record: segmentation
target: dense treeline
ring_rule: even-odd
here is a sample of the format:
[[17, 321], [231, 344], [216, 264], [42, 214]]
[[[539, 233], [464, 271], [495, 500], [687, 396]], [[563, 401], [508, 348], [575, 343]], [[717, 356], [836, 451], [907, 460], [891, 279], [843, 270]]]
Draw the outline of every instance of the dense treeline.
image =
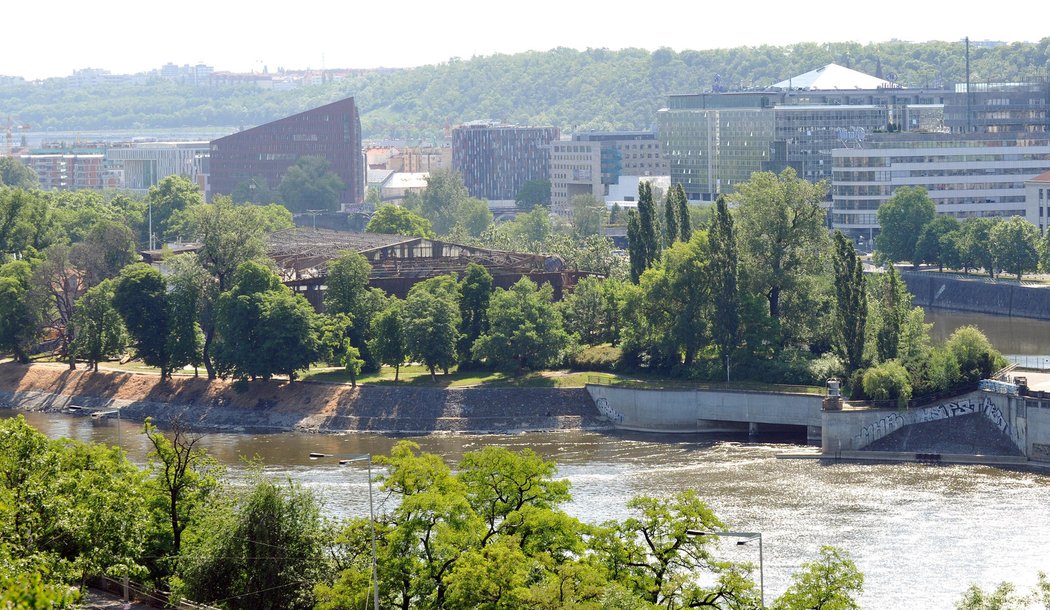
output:
[[[873, 75], [879, 72], [907, 86], [944, 87], [965, 80], [965, 52], [961, 42], [803, 43], [787, 46], [743, 47], [703, 51], [566, 49], [461, 59], [410, 69], [365, 73], [337, 82], [285, 91], [261, 90], [252, 86], [201, 87], [164, 81], [133, 84], [101, 84], [83, 88], [59, 79], [0, 87], [0, 107], [36, 129], [60, 130], [169, 128], [214, 126], [249, 127], [351, 95], [357, 97], [365, 137], [440, 137], [445, 125], [481, 118], [495, 118], [521, 124], [550, 124], [566, 129], [647, 129], [653, 126], [656, 110], [665, 103], [667, 94], [730, 88], [766, 86], [834, 61]], [[976, 81], [1013, 82], [1046, 74], [1050, 37], [1037, 42], [971, 49], [972, 76]]]

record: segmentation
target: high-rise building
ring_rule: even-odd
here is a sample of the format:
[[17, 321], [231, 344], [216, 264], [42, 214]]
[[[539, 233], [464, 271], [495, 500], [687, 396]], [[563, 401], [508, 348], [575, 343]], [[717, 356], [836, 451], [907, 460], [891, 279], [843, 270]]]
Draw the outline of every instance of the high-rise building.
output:
[[320, 156], [328, 161], [330, 170], [338, 175], [346, 186], [340, 197], [341, 203], [352, 204], [363, 201], [365, 182], [365, 162], [361, 142], [360, 118], [353, 97], [351, 97], [233, 134], [211, 142], [210, 181], [212, 193], [231, 194], [238, 185], [246, 181], [264, 179], [269, 189], [277, 189], [286, 171], [303, 156]]
[[871, 238], [878, 233], [877, 209], [901, 186], [922, 186], [936, 204], [937, 212], [961, 219], [978, 216], [1025, 216], [1036, 225], [1039, 219], [1026, 206], [1026, 182], [1050, 170], [1050, 134], [1009, 133], [1005, 134], [878, 134], [868, 137], [855, 148], [840, 148], [833, 151], [832, 226], [855, 237]]
[[470, 196], [491, 200], [513, 200], [527, 181], [534, 180], [549, 180], [549, 146], [560, 138], [560, 130], [555, 127], [521, 127], [483, 121], [467, 123], [452, 130], [452, 167], [462, 175]]
[[659, 139], [668, 160], [672, 182], [682, 184], [691, 199], [711, 200], [719, 194], [731, 192], [755, 171], [779, 171], [792, 166], [800, 177], [814, 182], [831, 178], [831, 150], [851, 146], [874, 132], [918, 130], [941, 131], [945, 92], [904, 89], [891, 83], [832, 63], [758, 91], [720, 92], [669, 96], [667, 107], [658, 111]]

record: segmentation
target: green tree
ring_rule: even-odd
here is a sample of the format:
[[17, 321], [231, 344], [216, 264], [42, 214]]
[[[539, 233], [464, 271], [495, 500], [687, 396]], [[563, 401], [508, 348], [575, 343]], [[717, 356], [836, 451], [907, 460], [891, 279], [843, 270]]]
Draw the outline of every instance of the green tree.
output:
[[329, 163], [323, 156], [308, 156], [299, 157], [294, 165], [290, 166], [282, 178], [278, 188], [282, 202], [290, 210], [301, 213], [311, 210], [337, 211], [341, 202], [340, 198], [346, 186], [337, 173], [329, 170]]
[[49, 205], [38, 193], [12, 188], [0, 188], [0, 262], [6, 261], [10, 255], [20, 256], [32, 249], [40, 249], [52, 241], [46, 234], [47, 219], [50, 214]]
[[326, 550], [326, 535], [317, 501], [311, 493], [293, 482], [281, 486], [259, 478], [247, 494], [236, 503], [232, 511], [224, 506], [212, 514], [207, 523], [208, 528], [188, 551], [183, 571], [187, 593], [194, 599], [205, 603], [221, 601], [230, 609], [273, 610], [310, 610], [315, 604], [314, 588], [331, 568]]
[[430, 221], [404, 207], [390, 204], [384, 204], [379, 206], [364, 230], [370, 233], [377, 233], [401, 235], [434, 239], [435, 235]]
[[471, 367], [475, 362], [472, 347], [477, 339], [489, 329], [488, 313], [493, 287], [493, 278], [486, 268], [476, 263], [469, 263], [464, 276], [459, 285], [461, 324], [457, 349], [460, 367]]
[[976, 326], [964, 326], [955, 330], [946, 342], [945, 347], [954, 357], [959, 367], [962, 382], [974, 382], [991, 377], [992, 373], [1006, 365], [1006, 360], [991, 344], [983, 333]]
[[198, 186], [187, 178], [173, 175], [164, 178], [158, 183], [150, 187], [146, 197], [154, 235], [167, 235], [169, 221], [176, 212], [203, 203], [203, 196]]
[[864, 576], [845, 552], [833, 547], [822, 546], [817, 560], [804, 564], [802, 570], [792, 575], [792, 583], [782, 596], [775, 601], [772, 607], [777, 610], [857, 610], [861, 608], [855, 597], [863, 591]]
[[937, 265], [942, 272], [944, 267], [952, 264], [957, 257], [957, 253], [951, 251], [955, 248], [952, 240], [945, 237], [959, 230], [961, 225], [958, 220], [951, 216], [942, 214], [936, 216], [922, 228], [917, 241], [915, 253], [912, 259], [916, 264], [928, 263]]
[[30, 353], [40, 335], [42, 320], [40, 308], [34, 301], [32, 291], [32, 282], [33, 274], [30, 265], [24, 261], [14, 261], [0, 266], [0, 351], [13, 353], [17, 362], [28, 363]]
[[16, 156], [0, 156], [0, 187], [6, 186], [15, 189], [35, 189], [40, 188], [39, 178], [34, 170], [23, 163]]
[[304, 297], [294, 293], [268, 268], [258, 263], [248, 262], [242, 264], [235, 273], [233, 287], [219, 297], [216, 312], [216, 331], [220, 339], [216, 357], [219, 370], [241, 379], [269, 379], [276, 374], [286, 374], [293, 381], [298, 371], [308, 367], [317, 358], [319, 346], [316, 314]]
[[570, 207], [572, 215], [571, 222], [574, 238], [581, 239], [601, 233], [607, 214], [604, 202], [592, 195], [577, 195], [570, 200]]
[[459, 227], [468, 235], [472, 237], [479, 237], [492, 225], [494, 216], [490, 209], [487, 200], [469, 197], [461, 201], [456, 211], [455, 227]]
[[350, 342], [360, 350], [360, 354], [365, 363], [363, 371], [377, 371], [379, 365], [371, 351], [371, 327], [373, 318], [385, 305], [382, 290], [368, 288], [371, 266], [365, 257], [359, 253], [346, 251], [328, 263], [326, 282], [327, 288], [324, 298], [325, 311], [330, 314], [341, 313], [348, 314], [352, 321]]
[[436, 369], [440, 368], [446, 371], [457, 362], [458, 329], [462, 326], [455, 278], [448, 276], [440, 276], [415, 284], [410, 290], [405, 301], [406, 337], [410, 356], [428, 368], [432, 380], [436, 381]]
[[935, 204], [923, 187], [897, 187], [890, 199], [878, 207], [877, 214], [880, 230], [875, 242], [879, 253], [891, 261], [903, 261], [910, 260], [917, 265], [918, 261], [914, 260], [916, 253], [916, 245], [924, 227], [933, 220], [936, 214]]
[[778, 175], [768, 172], [753, 173], [750, 180], [737, 186], [737, 192], [730, 198], [738, 204], [736, 217], [742, 262], [747, 266], [747, 276], [753, 290], [764, 294], [768, 302], [770, 318], [779, 319], [782, 312], [782, 294], [803, 288], [803, 277], [814, 271], [818, 261], [819, 254], [825, 250], [827, 233], [824, 227], [825, 214], [822, 206], [828, 186], [824, 183], [813, 184], [797, 177], [793, 169], [789, 167]]
[[230, 195], [231, 200], [235, 203], [240, 204], [249, 203], [247, 204], [261, 205], [272, 204], [281, 202], [280, 193], [270, 187], [266, 179], [260, 176], [253, 177], [239, 182], [234, 188]]
[[88, 361], [93, 370], [97, 371], [99, 361], [110, 358], [121, 353], [127, 345], [127, 333], [120, 315], [114, 307], [114, 281], [107, 279], [87, 291], [76, 303], [72, 320], [74, 331], [74, 337], [71, 346], [74, 357]]
[[462, 202], [466, 200], [469, 196], [461, 174], [455, 171], [439, 169], [429, 172], [427, 179], [427, 186], [422, 195], [422, 215], [431, 222], [435, 232], [440, 235], [447, 234], [456, 223], [456, 213], [459, 209]]
[[526, 181], [516, 195], [515, 200], [516, 206], [523, 211], [532, 211], [537, 205], [542, 206], [549, 207], [551, 202], [551, 181], [544, 179], [535, 179]]
[[995, 278], [996, 268], [995, 259], [991, 246], [991, 234], [993, 229], [1002, 220], [998, 218], [978, 217], [966, 218], [961, 227], [961, 238], [959, 246], [960, 263], [965, 270], [974, 269], [984, 269], [991, 277]]
[[995, 261], [995, 266], [1005, 272], [1015, 275], [1019, 282], [1024, 273], [1037, 271], [1039, 259], [1038, 246], [1040, 239], [1039, 231], [1031, 222], [1020, 216], [1015, 216], [999, 223], [991, 229], [989, 236], [992, 255]]
[[647, 268], [645, 244], [641, 231], [641, 225], [639, 216], [636, 210], [629, 210], [627, 216], [627, 229], [626, 233], [628, 244], [629, 272], [631, 281], [637, 285], [642, 275]]
[[101, 220], [92, 227], [83, 241], [73, 246], [70, 256], [72, 263], [86, 274], [86, 281], [89, 286], [95, 286], [104, 280], [116, 277], [122, 268], [138, 260], [139, 256], [136, 251], [134, 234], [128, 226], [121, 221]]
[[549, 209], [539, 206], [529, 212], [519, 213], [515, 219], [505, 224], [509, 233], [521, 241], [526, 249], [536, 250], [544, 245], [552, 233], [552, 228]]
[[678, 190], [672, 187], [666, 193], [664, 204], [664, 228], [665, 238], [664, 245], [669, 246], [678, 241], [682, 241], [680, 228], [681, 224], [681, 212], [682, 208], [677, 200], [678, 194]]
[[879, 361], [898, 359], [901, 354], [901, 339], [905, 329], [906, 319], [909, 313], [912, 298], [894, 265], [890, 265], [875, 284], [877, 297], [875, 306], [877, 322], [875, 326], [876, 354]]
[[137, 354], [146, 365], [160, 368], [162, 380], [170, 377], [172, 364], [169, 339], [172, 332], [171, 311], [166, 279], [157, 269], [145, 263], [135, 263], [124, 268], [116, 279], [114, 290], [113, 305], [120, 314], [131, 337]]
[[639, 187], [638, 204], [637, 209], [641, 241], [643, 242], [643, 248], [645, 268], [649, 268], [659, 259], [662, 248], [662, 242], [660, 238], [660, 231], [657, 214], [650, 183], [646, 181], [639, 181]]
[[201, 445], [202, 436], [193, 434], [176, 418], [167, 434], [162, 432], [147, 418], [142, 429], [152, 448], [147, 457], [148, 470], [153, 491], [150, 497], [158, 524], [151, 542], [157, 561], [157, 571], [166, 575], [174, 574], [181, 556], [183, 532], [192, 524], [203, 519], [204, 511], [220, 488], [224, 469]]
[[[718, 346], [725, 376], [729, 380], [730, 356], [740, 340], [740, 302], [738, 288], [738, 251], [734, 223], [725, 198], [720, 195], [716, 201], [716, 214], [712, 220], [709, 236], [712, 276], [713, 307], [711, 325], [713, 341]], [[689, 226], [688, 214], [680, 216], [682, 237]], [[672, 188], [672, 192], [680, 191], [680, 184]], [[684, 191], [674, 197], [685, 198]]]
[[620, 282], [608, 279], [604, 280], [591, 276], [587, 276], [580, 279], [570, 294], [563, 299], [560, 306], [566, 331], [574, 335], [585, 345], [595, 345], [615, 342], [618, 338], [620, 300], [616, 297]]
[[364, 362], [360, 357], [359, 349], [351, 344], [352, 320], [347, 314], [339, 313], [332, 315], [327, 315], [322, 318], [320, 341], [320, 359], [332, 364], [339, 364], [350, 375], [351, 387], [356, 387], [356, 380], [362, 369]]
[[195, 377], [199, 367], [204, 361], [205, 334], [200, 321], [213, 322], [213, 312], [209, 311], [206, 316], [204, 309], [214, 307], [214, 286], [206, 272], [193, 256], [180, 256], [170, 263], [168, 276], [171, 331], [169, 338], [169, 349], [172, 369], [193, 365]]
[[508, 290], [497, 289], [493, 294], [488, 310], [489, 330], [478, 337], [473, 346], [473, 352], [476, 358], [486, 360], [489, 365], [499, 368], [513, 367], [517, 370], [546, 368], [556, 361], [569, 343], [569, 336], [563, 329], [560, 314], [553, 304], [553, 290], [548, 283], [540, 287], [524, 276]]
[[892, 400], [905, 401], [912, 397], [912, 388], [909, 375], [906, 369], [896, 361], [890, 360], [870, 368], [864, 372], [862, 383], [865, 394], [876, 400]]
[[386, 308], [375, 316], [372, 322], [372, 340], [371, 350], [378, 362], [395, 368], [395, 382], [398, 381], [400, 365], [408, 359], [408, 346], [406, 332], [406, 322], [404, 316], [404, 303], [396, 297], [391, 297]]
[[84, 275], [75, 269], [70, 262], [70, 247], [63, 244], [55, 244], [44, 250], [44, 259], [34, 264], [30, 292], [30, 300], [42, 313], [44, 330], [60, 338], [60, 343], [56, 353], [67, 358], [71, 370], [75, 365], [70, 348], [73, 338], [73, 330], [72, 319], [76, 302], [87, 288]]
[[845, 360], [848, 374], [863, 367], [863, 356], [865, 341], [868, 306], [865, 281], [862, 262], [856, 253], [852, 241], [837, 230], [834, 235], [835, 249], [833, 259], [836, 298], [835, 307], [835, 325], [840, 343], [840, 350]]
[[687, 242], [691, 239], [693, 226], [690, 209], [684, 188], [681, 183], [676, 183], [670, 188], [677, 206], [677, 215], [679, 222], [679, 232], [680, 240]]

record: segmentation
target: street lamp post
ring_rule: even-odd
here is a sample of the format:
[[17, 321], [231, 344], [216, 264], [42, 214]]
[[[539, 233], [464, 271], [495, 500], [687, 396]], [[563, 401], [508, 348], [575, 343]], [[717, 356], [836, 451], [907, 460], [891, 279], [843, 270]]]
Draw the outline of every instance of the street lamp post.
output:
[[352, 462], [365, 461], [367, 465], [368, 479], [368, 490], [372, 553], [373, 606], [375, 610], [379, 609], [377, 545], [376, 541], [375, 518], [372, 487], [372, 462], [370, 454], [354, 454], [336, 455], [311, 452], [308, 457], [312, 460], [324, 458], [339, 458], [339, 465], [346, 465]]
[[705, 531], [695, 530], [687, 530], [686, 534], [690, 536], [699, 537], [709, 536], [718, 537], [729, 537], [738, 539], [737, 545], [745, 545], [752, 541], [757, 539], [759, 544], [760, 574], [760, 600], [761, 608], [764, 610], [764, 566], [762, 540], [762, 534], [758, 532]]

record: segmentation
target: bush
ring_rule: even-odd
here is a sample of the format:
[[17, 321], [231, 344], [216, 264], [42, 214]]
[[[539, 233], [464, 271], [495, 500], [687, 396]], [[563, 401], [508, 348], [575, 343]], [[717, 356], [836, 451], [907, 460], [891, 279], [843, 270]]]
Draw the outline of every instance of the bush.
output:
[[867, 369], [863, 376], [863, 391], [874, 400], [883, 400], [896, 399], [903, 402], [912, 396], [912, 389], [909, 375], [906, 369], [895, 361], [891, 360]]
[[953, 332], [946, 343], [945, 347], [955, 358], [958, 364], [961, 382], [974, 382], [991, 376], [993, 372], [1006, 365], [1006, 360], [991, 344], [984, 334], [975, 326], [964, 326]]
[[622, 356], [621, 348], [608, 344], [583, 347], [569, 358], [569, 364], [572, 369], [582, 371], [598, 371], [613, 372], [617, 370]]
[[851, 374], [848, 380], [848, 395], [851, 400], [867, 400], [870, 398], [865, 392], [863, 386], [863, 379], [866, 369], [858, 369]]
[[808, 367], [811, 377], [811, 383], [815, 385], [823, 385], [831, 378], [837, 378], [842, 379], [845, 375], [845, 368], [841, 359], [833, 353], [828, 352], [809, 363]]

